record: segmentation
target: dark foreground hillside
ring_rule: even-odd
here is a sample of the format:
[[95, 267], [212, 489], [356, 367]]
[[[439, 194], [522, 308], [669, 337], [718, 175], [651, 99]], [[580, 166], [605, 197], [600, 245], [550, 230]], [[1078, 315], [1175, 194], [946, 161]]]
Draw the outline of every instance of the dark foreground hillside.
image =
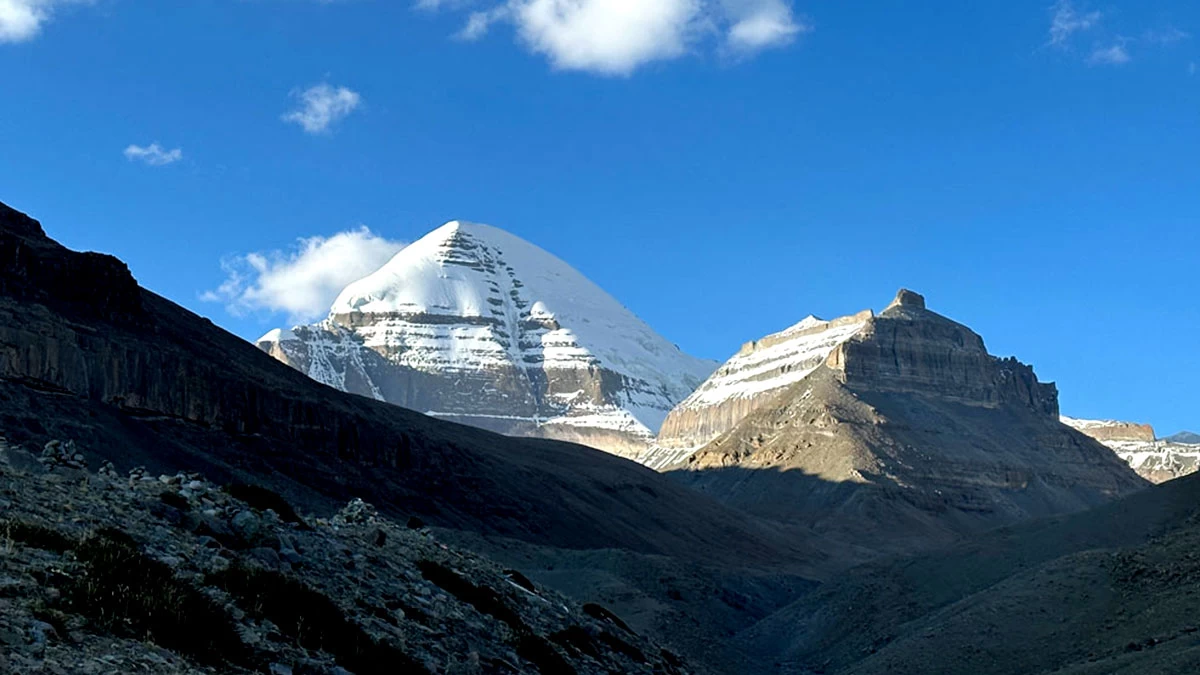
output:
[[1091, 511], [1000, 529], [944, 551], [856, 568], [740, 635], [742, 644], [782, 673], [918, 674], [1097, 673], [1200, 673], [1200, 618], [1195, 611], [1200, 601], [1200, 476], [1175, 480]]
[[409, 528], [378, 516], [371, 506], [356, 499], [328, 519], [304, 518], [271, 491], [236, 486], [222, 491], [199, 475], [150, 476], [139, 470], [120, 475], [107, 463], [96, 473], [87, 470], [71, 445], [52, 441], [38, 457], [0, 440], [0, 663], [3, 673], [251, 673], [334, 675], [469, 673], [649, 673], [676, 675], [693, 672], [678, 656], [645, 640], [602, 606], [577, 604], [485, 559], [448, 547], [415, 522]]

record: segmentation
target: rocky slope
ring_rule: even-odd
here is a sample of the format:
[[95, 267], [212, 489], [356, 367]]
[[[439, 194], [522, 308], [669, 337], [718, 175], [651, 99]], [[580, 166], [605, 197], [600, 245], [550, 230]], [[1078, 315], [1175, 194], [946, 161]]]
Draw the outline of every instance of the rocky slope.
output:
[[850, 571], [736, 637], [738, 642], [782, 675], [915, 675], [929, 673], [960, 675], [1084, 675], [1200, 672], [1200, 627], [1194, 609], [1200, 586], [1200, 476], [1188, 476], [1089, 511], [1003, 528], [951, 547], [912, 558], [876, 562]]
[[746, 344], [668, 415], [652, 448], [636, 458], [654, 469], [661, 469], [684, 459], [737, 424], [744, 417], [769, 402], [789, 386], [801, 380], [821, 365], [835, 348], [861, 331], [874, 313], [869, 310], [855, 315], [827, 321], [810, 316], [786, 330]]
[[[323, 386], [207, 321], [138, 286], [125, 264], [109, 256], [69, 251], [47, 237], [38, 222], [0, 204], [0, 428], [14, 444], [37, 448], [54, 438], [70, 438], [93, 467], [111, 461], [121, 474], [142, 465], [155, 475], [198, 471], [216, 483], [247, 482], [270, 488], [304, 510], [326, 516], [356, 497], [375, 504], [382, 515], [403, 520], [413, 516], [510, 557], [512, 564], [535, 558], [551, 572], [564, 560], [581, 573], [568, 577], [547, 573], [544, 582], [588, 602], [599, 598], [638, 630], [660, 630], [655, 638], [679, 651], [723, 648], [719, 637], [791, 599], [826, 554], [819, 541], [719, 504], [643, 467], [591, 448], [547, 440], [513, 438], [441, 420]], [[664, 578], [675, 578], [682, 587], [719, 590], [672, 596]], [[738, 672], [713, 654], [717, 672]]]
[[692, 671], [679, 657], [642, 638], [602, 606], [578, 604], [482, 558], [447, 546], [415, 520], [405, 527], [377, 514], [369, 504], [355, 500], [328, 519], [299, 516], [282, 498], [268, 491], [239, 485], [223, 490], [194, 474], [150, 476], [140, 469], [121, 476], [108, 464], [92, 474], [70, 446], [53, 440], [38, 457], [0, 439], [0, 673], [237, 673], [308, 674], [437, 673], [634, 673], [683, 675]]
[[619, 454], [632, 455], [646, 448], [670, 409], [691, 392], [716, 365], [686, 356], [595, 285], [558, 258], [500, 229], [482, 225], [451, 221], [403, 250], [380, 270], [346, 288], [334, 304], [328, 318], [319, 324], [272, 331], [257, 342], [261, 349], [325, 384], [443, 418], [515, 436], [544, 437], [583, 443]]
[[981, 338], [968, 328], [926, 309], [923, 297], [903, 290], [892, 305], [831, 351], [822, 365], [743, 419], [729, 431], [694, 454], [673, 473], [682, 482], [750, 512], [784, 522], [809, 524], [818, 532], [873, 550], [910, 550], [1028, 518], [1084, 509], [1144, 488], [1146, 484], [1100, 443], [1059, 423], [1056, 386], [1039, 382], [1031, 366], [989, 355]]
[[1160, 483], [1193, 473], [1200, 469], [1200, 442], [1187, 442], [1189, 438], [1182, 434], [1166, 439], [1157, 439], [1153, 429], [1148, 425], [1106, 420], [1085, 420], [1063, 417], [1062, 422], [1096, 439], [1110, 448], [1140, 475], [1150, 481]]

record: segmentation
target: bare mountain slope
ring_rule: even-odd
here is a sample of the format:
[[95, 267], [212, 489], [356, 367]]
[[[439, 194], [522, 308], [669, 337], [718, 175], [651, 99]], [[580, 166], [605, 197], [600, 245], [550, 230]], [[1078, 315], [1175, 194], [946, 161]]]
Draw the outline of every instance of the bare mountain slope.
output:
[[1101, 444], [1059, 423], [1056, 388], [1039, 382], [1029, 366], [988, 355], [981, 338], [965, 327], [926, 309], [922, 297], [903, 290], [894, 304], [831, 352], [825, 363], [691, 457], [674, 473], [681, 481], [727, 503], [782, 522], [811, 524], [817, 531], [863, 549], [913, 551], [975, 532], [1029, 518], [1085, 509], [1142, 489], [1147, 484]]
[[773, 672], [784, 674], [914, 675], [933, 672], [955, 675], [1149, 673], [1200, 672], [1200, 635], [1194, 609], [1200, 590], [1200, 477], [1188, 476], [1089, 511], [1032, 522], [990, 532], [951, 548], [910, 558], [872, 563], [848, 572], [739, 636], [748, 654], [758, 654]]

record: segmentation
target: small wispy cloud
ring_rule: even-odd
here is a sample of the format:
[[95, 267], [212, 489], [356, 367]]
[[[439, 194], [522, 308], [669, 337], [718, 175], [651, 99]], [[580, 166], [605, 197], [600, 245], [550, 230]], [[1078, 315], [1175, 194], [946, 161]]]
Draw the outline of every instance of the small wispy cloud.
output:
[[1089, 65], [1121, 65], [1127, 63], [1132, 59], [1126, 46], [1127, 42], [1122, 40], [1110, 45], [1096, 48], [1092, 51], [1087, 60]]
[[754, 51], [789, 44], [800, 34], [810, 31], [811, 27], [797, 20], [793, 15], [791, 8], [780, 0], [774, 0], [767, 2], [743, 3], [739, 9], [734, 11], [735, 20], [728, 31], [728, 40], [731, 47], [740, 51]]
[[[130, 161], [139, 161], [150, 166], [165, 166], [179, 161], [184, 157], [181, 147], [169, 150], [164, 149], [159, 143], [155, 142], [148, 146], [130, 145], [124, 150], [123, 154]], [[6, 0], [0, 0], [1, 7]]]
[[1166, 28], [1146, 31], [1141, 38], [1146, 43], [1164, 46], [1170, 46], [1190, 39], [1192, 35], [1175, 27], [1168, 27]]
[[1056, 47], [1065, 48], [1074, 35], [1092, 30], [1098, 26], [1104, 15], [1099, 11], [1080, 11], [1071, 0], [1059, 0], [1052, 8], [1052, 14], [1048, 45]]
[[290, 249], [258, 252], [230, 257], [220, 262], [226, 278], [217, 289], [201, 293], [201, 301], [223, 303], [227, 311], [236, 317], [259, 311], [286, 313], [291, 323], [303, 323], [311, 321], [327, 313], [336, 297], [345, 287], [377, 270], [403, 248], [406, 244], [375, 235], [366, 226], [325, 237], [316, 236], [299, 239]]
[[[675, 59], [714, 46], [721, 52], [732, 52], [742, 57], [768, 49], [787, 45], [812, 28], [794, 13], [790, 0], [503, 0], [470, 12], [462, 29], [455, 34], [456, 39], [469, 41], [481, 39], [499, 22], [512, 25], [519, 44], [534, 53], [544, 56], [554, 68], [624, 76], [650, 63]], [[464, 10], [470, 6], [463, 0], [418, 0], [417, 7], [426, 10]]]
[[281, 119], [285, 122], [299, 124], [308, 134], [320, 134], [329, 132], [331, 127], [349, 115], [361, 105], [361, 94], [345, 87], [335, 87], [327, 83], [321, 83], [304, 90], [293, 91], [293, 96], [298, 99], [299, 107], [284, 114]]
[[1174, 26], [1167, 26], [1151, 30], [1141, 30], [1124, 22], [1117, 21], [1116, 16], [1090, 9], [1071, 0], [1058, 0], [1050, 9], [1050, 22], [1046, 46], [1070, 54], [1076, 55], [1089, 66], [1117, 66], [1129, 63], [1133, 60], [1135, 51], [1140, 54], [1155, 48], [1164, 48], [1189, 39], [1190, 34]]
[[0, 0], [0, 42], [22, 42], [36, 37], [41, 31], [45, 23], [51, 20], [58, 9], [69, 4], [86, 4], [93, 0]]

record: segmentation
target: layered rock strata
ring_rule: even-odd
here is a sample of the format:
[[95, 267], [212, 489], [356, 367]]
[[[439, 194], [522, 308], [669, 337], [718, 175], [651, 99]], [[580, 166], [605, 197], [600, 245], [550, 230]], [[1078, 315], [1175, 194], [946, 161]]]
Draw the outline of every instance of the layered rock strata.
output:
[[258, 341], [260, 349], [327, 385], [443, 418], [515, 436], [545, 437], [578, 442], [626, 456], [645, 450], [669, 410], [697, 386], [716, 364], [688, 357], [566, 263], [507, 232], [487, 226], [452, 221], [406, 248], [379, 271], [349, 286], [335, 302], [327, 319], [315, 325], [272, 331]]
[[809, 523], [850, 537], [893, 542], [899, 549], [1029, 518], [1083, 509], [1143, 488], [1147, 484], [1098, 442], [1059, 423], [1056, 386], [1040, 382], [1029, 365], [988, 354], [981, 337], [966, 327], [928, 310], [919, 294], [904, 291], [892, 305], [833, 348], [819, 367], [740, 421], [733, 428], [678, 465], [674, 474], [686, 483], [738, 507], [778, 520]]

